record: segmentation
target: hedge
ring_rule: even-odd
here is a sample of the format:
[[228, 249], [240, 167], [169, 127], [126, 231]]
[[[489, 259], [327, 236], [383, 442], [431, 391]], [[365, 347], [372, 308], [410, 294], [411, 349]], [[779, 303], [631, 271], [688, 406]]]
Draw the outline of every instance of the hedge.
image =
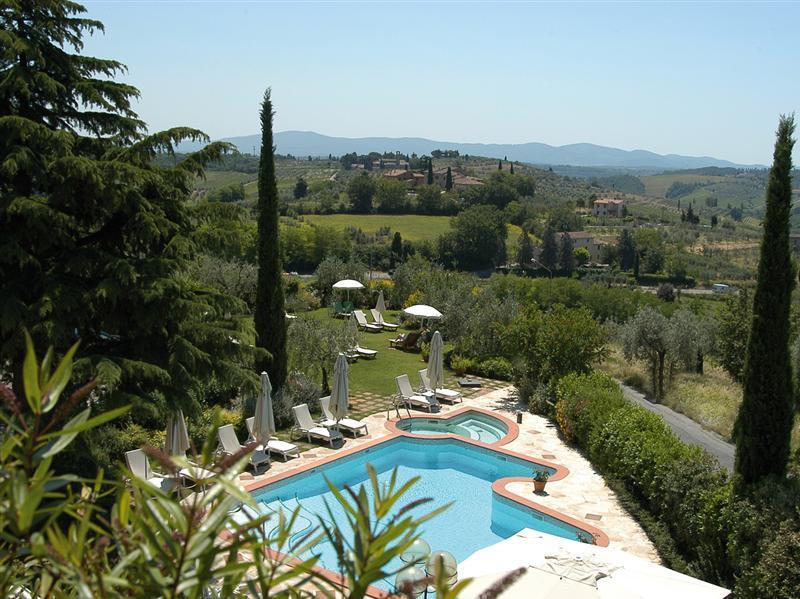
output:
[[696, 285], [696, 278], [689, 276], [680, 276], [664, 274], [642, 274], [634, 280], [636, 284], [648, 286], [657, 286], [663, 283], [670, 283], [676, 286], [688, 288], [694, 288]]
[[616, 479], [647, 513], [668, 530], [674, 542], [674, 547], [690, 568], [707, 581], [736, 589], [736, 597], [800, 597], [796, 560], [792, 561], [800, 551], [800, 515], [795, 508], [800, 498], [800, 491], [789, 482], [767, 483], [764, 488], [745, 498], [734, 493], [733, 484], [711, 456], [697, 446], [688, 446], [675, 436], [661, 417], [625, 400], [616, 382], [605, 374], [567, 375], [556, 384], [556, 420], [567, 441], [576, 444], [607, 478]]

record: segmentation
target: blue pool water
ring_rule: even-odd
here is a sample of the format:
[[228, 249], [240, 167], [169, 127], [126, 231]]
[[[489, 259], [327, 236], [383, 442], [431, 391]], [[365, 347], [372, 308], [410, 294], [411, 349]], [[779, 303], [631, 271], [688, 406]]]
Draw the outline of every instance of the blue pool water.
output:
[[[457, 439], [417, 439], [399, 437], [276, 483], [253, 492], [261, 512], [301, 509], [293, 531], [297, 540], [319, 522], [319, 517], [344, 524], [344, 512], [328, 489], [325, 477], [339, 489], [347, 485], [356, 488], [367, 479], [366, 463], [370, 463], [379, 474], [379, 482], [388, 482], [393, 468], [398, 468], [398, 484], [418, 475], [422, 479], [407, 492], [396, 509], [419, 498], [433, 498], [422, 510], [426, 511], [453, 501], [450, 508], [424, 525], [421, 536], [435, 550], [443, 549], [449, 551], [460, 561], [480, 549], [509, 537], [524, 528], [531, 528], [566, 538], [576, 539], [577, 528], [493, 494], [490, 485], [499, 478], [511, 476], [531, 476], [534, 469], [554, 470], [489, 449], [475, 446]], [[321, 555], [321, 565], [333, 571], [338, 571], [336, 556], [330, 545], [322, 541], [313, 551]], [[384, 581], [377, 586], [391, 590], [393, 581]], [[327, 514], [325, 500], [333, 510], [333, 519]], [[371, 496], [370, 485], [365, 485], [367, 492]]]
[[474, 411], [463, 413], [448, 419], [436, 419], [420, 417], [405, 418], [397, 422], [397, 428], [416, 434], [424, 434], [434, 435], [448, 433], [491, 444], [500, 440], [509, 432], [506, 424], [500, 420], [489, 415]]

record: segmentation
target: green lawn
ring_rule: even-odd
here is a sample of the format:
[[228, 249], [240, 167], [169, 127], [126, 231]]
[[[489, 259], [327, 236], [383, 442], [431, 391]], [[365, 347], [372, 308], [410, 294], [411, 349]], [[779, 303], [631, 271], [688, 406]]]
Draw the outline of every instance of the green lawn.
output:
[[[395, 377], [405, 373], [409, 375], [413, 387], [417, 387], [419, 383], [418, 370], [427, 367], [420, 354], [390, 348], [388, 340], [395, 337], [398, 333], [385, 331], [377, 333], [359, 332], [359, 343], [362, 347], [378, 350], [380, 354], [373, 360], [360, 359], [349, 366], [350, 393], [371, 392], [385, 397], [396, 393]], [[330, 319], [327, 307], [315, 311], [305, 313], [300, 316], [324, 319]], [[397, 322], [397, 311], [386, 311], [385, 317], [388, 322]], [[453, 373], [445, 368], [446, 375]], [[346, 326], [345, 320], [341, 320], [342, 326]]]
[[[450, 230], [450, 216], [404, 215], [377, 215], [331, 214], [329, 215], [304, 215], [304, 219], [312, 223], [341, 228], [348, 226], [358, 227], [366, 233], [374, 233], [384, 227], [389, 227], [392, 232], [400, 232], [403, 239], [411, 241], [432, 241]], [[522, 230], [517, 225], [508, 225], [507, 245], [511, 253], [515, 252], [517, 240]]]

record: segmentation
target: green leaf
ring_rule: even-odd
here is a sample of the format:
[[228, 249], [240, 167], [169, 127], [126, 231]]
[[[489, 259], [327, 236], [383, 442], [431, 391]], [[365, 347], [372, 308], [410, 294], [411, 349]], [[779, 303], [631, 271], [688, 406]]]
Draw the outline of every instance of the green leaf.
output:
[[26, 398], [32, 412], [37, 415], [41, 413], [41, 390], [39, 384], [39, 374], [33, 341], [26, 329], [25, 333], [26, 351], [23, 366], [23, 381]]
[[56, 455], [70, 444], [79, 433], [99, 426], [124, 414], [130, 410], [130, 406], [125, 406], [105, 412], [87, 420], [91, 408], [87, 408], [71, 419], [66, 425], [64, 429], [41, 436], [41, 440], [54, 439], [52, 443], [45, 447], [40, 457], [50, 457]]
[[62, 392], [69, 382], [71, 377], [73, 360], [75, 354], [81, 341], [78, 341], [70, 347], [64, 356], [53, 374], [46, 383], [45, 390], [45, 403], [43, 406], [44, 413], [52, 410], [55, 406]]

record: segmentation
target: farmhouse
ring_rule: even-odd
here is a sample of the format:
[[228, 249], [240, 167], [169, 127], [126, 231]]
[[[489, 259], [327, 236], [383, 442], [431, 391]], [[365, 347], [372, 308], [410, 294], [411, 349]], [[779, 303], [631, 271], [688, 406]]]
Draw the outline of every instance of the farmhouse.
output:
[[607, 217], [620, 218], [625, 216], [625, 203], [624, 199], [616, 198], [601, 198], [593, 202], [593, 215], [597, 217]]

